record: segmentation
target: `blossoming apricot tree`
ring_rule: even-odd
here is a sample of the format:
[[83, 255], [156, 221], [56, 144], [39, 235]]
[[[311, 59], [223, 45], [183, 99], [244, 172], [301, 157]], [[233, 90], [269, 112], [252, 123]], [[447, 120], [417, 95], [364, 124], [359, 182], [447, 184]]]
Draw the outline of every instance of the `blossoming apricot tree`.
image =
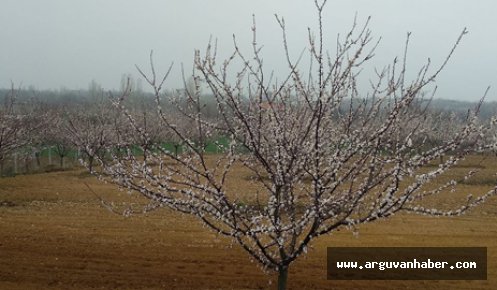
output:
[[[410, 82], [406, 77], [408, 34], [403, 56], [395, 59], [391, 65], [377, 72], [367, 95], [360, 94], [359, 77], [362, 67], [373, 57], [376, 46], [367, 23], [361, 27], [355, 23], [349, 33], [338, 39], [334, 53], [327, 53], [324, 48], [322, 14], [326, 1], [316, 1], [319, 29], [316, 37], [309, 31], [309, 69], [302, 69], [302, 55], [295, 61], [290, 58], [284, 19], [277, 17], [282, 33], [284, 50], [289, 71], [286, 77], [277, 81], [265, 72], [260, 47], [257, 42], [255, 23], [253, 29], [253, 50], [250, 56], [243, 54], [234, 37], [234, 53], [225, 61], [217, 62], [215, 45], [210, 43], [202, 56], [198, 50], [195, 55], [195, 68], [192, 78], [195, 86], [205, 83], [217, 102], [218, 118], [205, 118], [199, 89], [186, 89], [187, 105], [174, 108], [185, 118], [171, 117], [170, 108], [164, 108], [163, 85], [171, 69], [162, 77], [158, 77], [151, 57], [151, 74], [140, 72], [154, 91], [157, 105], [158, 124], [175, 135], [187, 149], [182, 155], [166, 150], [160, 142], [154, 142], [149, 133], [124, 104], [125, 94], [112, 100], [116, 108], [127, 121], [128, 129], [114, 146], [127, 149], [125, 155], [110, 148], [107, 155], [94, 155], [100, 161], [102, 173], [100, 177], [137, 192], [150, 199], [155, 204], [195, 216], [214, 231], [232, 238], [254, 259], [264, 267], [278, 272], [278, 289], [286, 289], [289, 265], [305, 252], [313, 239], [343, 228], [353, 229], [356, 225], [390, 217], [399, 211], [440, 216], [460, 215], [496, 193], [496, 188], [468, 199], [455, 208], [433, 209], [422, 203], [425, 197], [435, 195], [457, 183], [452, 180], [440, 186], [426, 187], [469, 154], [492, 148], [486, 137], [491, 128], [478, 119], [478, 108], [469, 114], [460, 129], [450, 134], [441, 142], [428, 146], [425, 139], [429, 110], [418, 102], [444, 68], [466, 31], [462, 32], [442, 64], [432, 70], [429, 59]], [[240, 166], [250, 173], [251, 189], [231, 189], [228, 182], [234, 169]], [[219, 154], [209, 155], [205, 150], [207, 143], [219, 147]], [[439, 160], [440, 156], [448, 156], [438, 167], [426, 167], [430, 162]], [[143, 156], [134, 154], [131, 146], [140, 146]], [[229, 140], [227, 145], [216, 141], [216, 136], [222, 136]], [[186, 120], [192, 127], [180, 126]]]

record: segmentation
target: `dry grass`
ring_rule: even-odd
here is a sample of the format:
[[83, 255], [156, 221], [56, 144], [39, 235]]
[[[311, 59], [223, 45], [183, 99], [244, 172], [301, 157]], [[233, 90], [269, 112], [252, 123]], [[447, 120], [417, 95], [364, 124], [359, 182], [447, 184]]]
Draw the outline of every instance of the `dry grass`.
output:
[[[145, 215], [138, 215], [127, 218], [113, 214], [101, 207], [98, 200], [86, 187], [85, 183], [105, 199], [120, 205], [145, 203], [143, 199], [117, 190], [114, 186], [100, 183], [82, 171], [75, 170], [4, 178], [0, 178], [0, 289], [261, 289], [274, 288], [275, 276], [262, 273], [236, 245], [232, 247], [230, 241], [212, 233], [193, 218], [164, 209]], [[309, 254], [295, 263], [290, 271], [289, 284], [291, 289], [497, 289], [497, 198], [492, 198], [488, 203], [463, 217], [453, 218], [433, 218], [411, 215], [398, 215], [391, 219], [361, 226], [360, 235], [356, 237], [346, 230], [316, 240]], [[326, 281], [326, 248], [329, 246], [488, 246], [488, 281]], [[481, 193], [491, 188], [490, 180], [497, 171], [497, 158], [487, 158], [480, 162], [480, 157], [474, 156], [444, 178], [460, 177], [474, 165], [481, 170], [472, 183], [463, 184], [457, 191], [432, 202], [450, 206], [465, 198], [468, 193]], [[247, 172], [241, 171], [234, 174], [230, 186], [243, 192], [247, 189]]]

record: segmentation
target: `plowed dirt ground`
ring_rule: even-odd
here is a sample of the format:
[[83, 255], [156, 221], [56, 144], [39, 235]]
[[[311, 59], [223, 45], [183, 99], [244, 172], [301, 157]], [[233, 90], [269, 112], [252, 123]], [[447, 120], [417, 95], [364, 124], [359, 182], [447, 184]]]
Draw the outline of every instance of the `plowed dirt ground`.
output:
[[[236, 245], [231, 246], [230, 240], [213, 234], [194, 218], [165, 209], [161, 209], [145, 215], [134, 215], [127, 218], [110, 212], [101, 206], [98, 199], [87, 187], [85, 183], [106, 200], [114, 201], [116, 205], [144, 202], [139, 198], [117, 191], [113, 185], [99, 183], [96, 179], [79, 170], [66, 171], [0, 178], [0, 289], [275, 289], [275, 273], [263, 273], [255, 263], [251, 263], [248, 255]], [[497, 289], [497, 198], [492, 198], [489, 202], [464, 216], [453, 218], [436, 218], [401, 214], [387, 220], [360, 226], [358, 237], [347, 231], [342, 231], [315, 240], [308, 255], [292, 265], [289, 276], [289, 289]], [[326, 276], [326, 250], [328, 246], [488, 246], [488, 279], [484, 281], [327, 281]], [[487, 173], [480, 182], [462, 187], [458, 194], [463, 197], [469, 193], [479, 193], [492, 188], [487, 179], [492, 180], [493, 172], [497, 172], [497, 159], [492, 158], [485, 161], [484, 166]], [[238, 185], [243, 189], [243, 181]]]

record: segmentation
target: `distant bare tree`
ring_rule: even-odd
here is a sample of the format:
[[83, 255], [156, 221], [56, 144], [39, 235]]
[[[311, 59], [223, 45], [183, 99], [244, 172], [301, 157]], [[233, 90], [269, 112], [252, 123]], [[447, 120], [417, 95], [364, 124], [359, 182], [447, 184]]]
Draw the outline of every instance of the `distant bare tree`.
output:
[[[420, 129], [419, 139], [418, 141], [423, 143], [419, 145], [431, 148], [443, 145], [447, 140], [451, 140], [455, 136], [464, 128], [465, 124], [464, 117], [458, 115], [454, 112], [446, 112], [432, 111], [426, 113], [426, 119], [424, 123], [424, 127]], [[439, 164], [443, 164], [445, 154], [439, 155]], [[460, 144], [463, 149], [465, 144]]]
[[19, 90], [12, 85], [8, 94], [4, 97], [2, 106], [0, 108], [0, 177], [4, 172], [4, 168], [5, 160], [16, 151], [33, 143], [33, 137], [37, 134], [33, 134], [44, 124], [45, 116], [39, 111], [36, 103], [28, 104], [21, 104], [17, 103]]
[[[364, 96], [359, 93], [358, 76], [365, 63], [373, 57], [377, 44], [373, 42], [368, 22], [360, 28], [355, 22], [351, 31], [337, 41], [335, 52], [327, 53], [324, 48], [322, 14], [326, 1], [316, 1], [319, 30], [316, 37], [309, 32], [310, 69], [304, 70], [300, 66], [301, 55], [296, 61], [292, 60], [287, 43], [285, 21], [277, 17], [283, 36], [283, 44], [289, 71], [286, 77], [277, 81], [264, 70], [260, 47], [257, 43], [255, 21], [253, 29], [253, 52], [249, 57], [240, 50], [236, 41], [232, 57], [222, 62], [217, 61], [215, 46], [210, 44], [202, 57], [198, 50], [195, 57], [195, 70], [190, 87], [201, 81], [207, 84], [216, 100], [219, 118], [214, 120], [205, 117], [200, 95], [187, 89], [188, 110], [178, 107], [193, 125], [185, 129], [177, 119], [164, 108], [163, 85], [170, 71], [161, 79], [157, 75], [151, 58], [151, 75], [140, 72], [154, 90], [161, 127], [174, 133], [190, 151], [184, 154], [174, 154], [154, 144], [148, 131], [124, 105], [125, 94], [113, 100], [117, 109], [126, 118], [135, 139], [134, 144], [126, 144], [127, 154], [112, 154], [111, 162], [96, 155], [102, 166], [101, 178], [142, 194], [156, 204], [195, 216], [216, 232], [232, 238], [262, 266], [278, 272], [278, 289], [286, 289], [289, 266], [301, 255], [305, 254], [312, 240], [343, 228], [355, 230], [356, 225], [390, 217], [400, 211], [437, 216], [451, 216], [460, 215], [496, 193], [496, 188], [461, 202], [456, 208], [433, 209], [423, 202], [425, 197], [432, 196], [455, 184], [454, 180], [433, 189], [426, 187], [469, 154], [490, 149], [493, 145], [485, 142], [490, 127], [479, 122], [476, 111], [469, 114], [461, 127], [442, 142], [426, 147], [421, 141], [427, 124], [426, 111], [417, 105], [417, 101], [443, 69], [466, 31], [462, 32], [441, 66], [432, 70], [429, 60], [411, 82], [406, 79], [408, 36], [403, 56], [384, 69], [379, 70], [368, 94]], [[250, 171], [254, 188], [229, 188], [226, 182], [235, 168], [242, 166]], [[217, 155], [208, 155], [202, 145], [217, 135], [227, 136], [231, 143]], [[448, 153], [453, 153], [438, 167], [424, 167], [429, 163]], [[135, 156], [129, 148], [138, 144], [145, 153], [143, 158]], [[192, 133], [196, 135], [196, 143], [190, 137]], [[231, 72], [239, 67], [235, 75]]]
[[53, 118], [51, 123], [46, 133], [46, 142], [49, 147], [51, 151], [52, 149], [59, 158], [59, 164], [60, 168], [65, 168], [65, 163], [64, 161], [74, 147], [68, 128], [68, 117], [65, 113], [63, 109], [60, 107], [53, 110]]
[[81, 108], [78, 112], [74, 112], [67, 117], [65, 129], [74, 147], [78, 149], [82, 154], [81, 159], [90, 172], [94, 171], [95, 160], [104, 161], [108, 148], [112, 149], [117, 142], [115, 136], [117, 131], [115, 115], [109, 111], [109, 107], [105, 102], [101, 102], [99, 107], [93, 108]]

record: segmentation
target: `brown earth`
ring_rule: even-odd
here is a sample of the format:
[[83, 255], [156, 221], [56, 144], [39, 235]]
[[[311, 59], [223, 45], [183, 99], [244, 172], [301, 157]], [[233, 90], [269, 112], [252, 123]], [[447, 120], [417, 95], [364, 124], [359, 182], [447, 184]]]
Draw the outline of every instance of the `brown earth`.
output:
[[[86, 187], [85, 183], [106, 200], [114, 201], [116, 205], [141, 203], [141, 199], [116, 190], [114, 186], [100, 183], [94, 178], [78, 170], [0, 178], [0, 289], [274, 289], [276, 278], [274, 273], [265, 274], [236, 244], [232, 246], [228, 239], [215, 235], [205, 228], [194, 218], [164, 209], [144, 215], [134, 215], [128, 218], [110, 212], [101, 206], [97, 197]], [[413, 215], [397, 215], [391, 219], [360, 226], [360, 235], [356, 236], [347, 231], [343, 231], [315, 240], [309, 254], [292, 265], [289, 277], [289, 289], [497, 289], [497, 198], [492, 198], [487, 204], [462, 217], [450, 218], [435, 218]], [[488, 279], [484, 281], [327, 281], [326, 276], [326, 248], [330, 246], [479, 246], [488, 247]], [[479, 193], [489, 189], [488, 180], [492, 181], [497, 170], [497, 159], [493, 158], [485, 161], [481, 179], [458, 190], [458, 194], [464, 198], [468, 193]]]

